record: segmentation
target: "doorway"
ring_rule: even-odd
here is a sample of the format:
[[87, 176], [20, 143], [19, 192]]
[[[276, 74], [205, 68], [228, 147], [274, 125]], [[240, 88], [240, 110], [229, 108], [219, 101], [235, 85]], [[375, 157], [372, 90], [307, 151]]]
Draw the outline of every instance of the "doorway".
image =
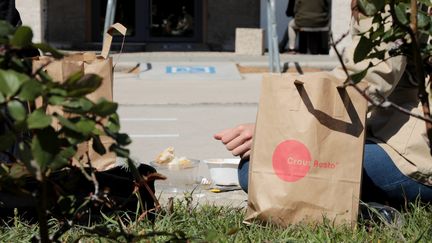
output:
[[[117, 0], [116, 12], [114, 22], [120, 22], [128, 28], [126, 40], [129, 42], [135, 42], [168, 43], [179, 42], [200, 43], [203, 39], [203, 4], [201, 0]], [[92, 40], [96, 42], [102, 42], [103, 30], [107, 0], [94, 0], [92, 3]], [[120, 41], [120, 38], [114, 38], [114, 41]]]

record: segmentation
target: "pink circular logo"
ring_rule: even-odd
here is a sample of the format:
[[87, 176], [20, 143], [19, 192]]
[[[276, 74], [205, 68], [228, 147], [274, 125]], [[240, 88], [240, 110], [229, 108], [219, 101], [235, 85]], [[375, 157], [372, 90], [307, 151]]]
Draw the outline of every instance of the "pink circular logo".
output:
[[273, 168], [276, 174], [280, 179], [290, 182], [294, 182], [299, 180], [306, 176], [310, 168], [311, 160], [311, 156], [309, 151], [305, 145], [295, 140], [286, 140], [278, 145], [275, 150], [273, 154], [272, 161]]

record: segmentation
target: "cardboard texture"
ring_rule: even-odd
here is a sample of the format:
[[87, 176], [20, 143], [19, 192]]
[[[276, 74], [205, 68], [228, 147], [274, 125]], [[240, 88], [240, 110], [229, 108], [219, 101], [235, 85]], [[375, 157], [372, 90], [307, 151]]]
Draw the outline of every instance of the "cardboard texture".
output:
[[[98, 74], [102, 79], [102, 84], [96, 91], [88, 95], [87, 98], [96, 103], [101, 97], [113, 102], [113, 63], [112, 58], [108, 56], [112, 38], [112, 31], [115, 29], [120, 32], [123, 36], [126, 34], [126, 28], [120, 24], [116, 23], [111, 27], [105, 37], [103, 48], [101, 55], [99, 56], [94, 53], [76, 53], [66, 56], [62, 59], [58, 60], [45, 56], [37, 58], [33, 61], [33, 69], [36, 70], [43, 67], [48, 74], [56, 81], [63, 82], [71, 75], [77, 72], [81, 71], [87, 74]], [[97, 154], [92, 148], [92, 141], [79, 144], [77, 153], [74, 157], [73, 165], [83, 164], [87, 165], [90, 160], [92, 167], [99, 171], [107, 170], [115, 166], [116, 162], [116, 155], [112, 151], [102, 155]], [[60, 107], [52, 106], [47, 107], [47, 113], [52, 114], [56, 112], [66, 117], [70, 116], [70, 114], [65, 114]], [[101, 140], [108, 152], [110, 145], [114, 142], [109, 136], [100, 136]], [[59, 131], [61, 127], [58, 121], [54, 120], [52, 126]], [[35, 106], [41, 105], [40, 100]]]
[[367, 106], [366, 100], [352, 87], [338, 88], [343, 82], [334, 78], [331, 74], [324, 72], [303, 75], [285, 74], [267, 74], [263, 80], [249, 172], [248, 208], [245, 222], [269, 222], [285, 226], [298, 223], [320, 223], [325, 218], [336, 224], [352, 224], [357, 221], [365, 134], [364, 130]]

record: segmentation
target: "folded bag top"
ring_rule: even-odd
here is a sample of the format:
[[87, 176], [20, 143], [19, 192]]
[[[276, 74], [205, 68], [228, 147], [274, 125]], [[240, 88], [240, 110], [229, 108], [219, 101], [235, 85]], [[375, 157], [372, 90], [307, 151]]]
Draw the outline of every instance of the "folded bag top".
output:
[[[123, 44], [127, 29], [119, 23], [114, 23], [108, 30], [104, 37], [104, 41], [101, 55], [97, 55], [93, 52], [83, 52], [70, 54], [61, 59], [57, 60], [51, 57], [44, 56], [33, 59], [33, 71], [42, 67], [55, 81], [63, 82], [74, 73], [79, 72], [86, 74], [96, 74], [102, 78], [101, 86], [95, 91], [87, 95], [87, 98], [96, 103], [99, 99], [103, 98], [109, 101], [113, 101], [113, 63], [112, 59], [109, 55], [113, 37], [113, 31], [116, 30], [123, 35]], [[114, 152], [109, 152], [101, 156], [92, 149], [92, 140], [78, 145], [78, 149], [73, 162], [74, 165], [82, 164], [87, 165], [87, 161], [91, 161], [91, 165], [100, 172], [112, 168], [116, 165], [116, 156]], [[60, 107], [54, 106], [49, 106], [46, 111], [51, 114], [57, 113], [67, 117], [68, 115]], [[107, 150], [114, 141], [108, 136], [100, 136], [101, 141]], [[52, 126], [57, 130], [61, 128], [60, 123], [54, 119]]]

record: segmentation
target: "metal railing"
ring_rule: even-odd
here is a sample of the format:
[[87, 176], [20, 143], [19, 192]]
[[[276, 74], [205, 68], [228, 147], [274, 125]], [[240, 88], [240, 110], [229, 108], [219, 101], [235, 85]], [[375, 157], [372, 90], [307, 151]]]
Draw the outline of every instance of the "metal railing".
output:
[[275, 14], [275, 0], [267, 0], [267, 30], [268, 48], [269, 58], [270, 72], [274, 72], [281, 73], [280, 60], [280, 58], [278, 44], [277, 26]]
[[108, 0], [107, 3], [106, 13], [105, 17], [104, 28], [104, 33], [106, 33], [109, 28], [114, 22], [115, 15], [116, 11], [117, 0]]

